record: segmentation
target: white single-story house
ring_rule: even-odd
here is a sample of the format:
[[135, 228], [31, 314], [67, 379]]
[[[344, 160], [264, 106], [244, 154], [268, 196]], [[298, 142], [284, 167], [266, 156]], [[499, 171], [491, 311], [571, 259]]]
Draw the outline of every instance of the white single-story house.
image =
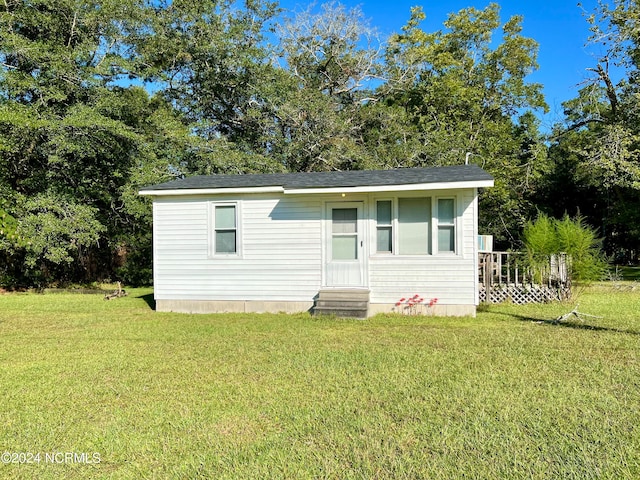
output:
[[361, 171], [195, 176], [143, 188], [139, 193], [153, 198], [153, 251], [154, 293], [157, 311], [196, 312], [294, 312], [308, 311], [360, 317], [397, 310], [400, 300], [417, 296], [432, 306], [422, 306], [423, 311], [439, 315], [474, 315], [478, 304], [478, 189], [493, 186], [493, 177], [475, 164], [443, 167]]

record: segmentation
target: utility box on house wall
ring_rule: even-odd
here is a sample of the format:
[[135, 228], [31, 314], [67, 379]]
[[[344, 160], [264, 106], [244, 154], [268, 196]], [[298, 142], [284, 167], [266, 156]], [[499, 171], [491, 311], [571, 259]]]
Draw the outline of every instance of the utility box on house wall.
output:
[[493, 250], [493, 236], [491, 235], [478, 235], [478, 251], [481, 252], [492, 252]]

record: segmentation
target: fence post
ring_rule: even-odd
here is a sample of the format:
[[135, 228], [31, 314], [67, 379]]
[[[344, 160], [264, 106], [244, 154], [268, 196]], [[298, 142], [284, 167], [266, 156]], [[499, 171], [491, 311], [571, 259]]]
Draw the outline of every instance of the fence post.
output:
[[491, 303], [491, 289], [493, 266], [493, 254], [489, 252], [486, 256], [485, 267], [485, 291], [486, 299], [487, 303]]

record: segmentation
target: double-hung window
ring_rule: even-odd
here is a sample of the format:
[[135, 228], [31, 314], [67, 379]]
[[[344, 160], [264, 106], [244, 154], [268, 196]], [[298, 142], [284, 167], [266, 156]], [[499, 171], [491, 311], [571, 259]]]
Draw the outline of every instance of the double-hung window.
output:
[[222, 204], [212, 204], [213, 224], [213, 240], [212, 251], [213, 255], [236, 255], [239, 253], [238, 234], [238, 208], [236, 204], [231, 204], [226, 203]]
[[401, 197], [392, 199], [381, 199], [376, 201], [376, 252], [403, 255], [425, 255], [456, 252], [456, 205], [455, 198], [419, 197]]
[[437, 217], [437, 221], [438, 249], [438, 253], [455, 253], [455, 217], [455, 202], [453, 198], [438, 198]]
[[376, 217], [377, 221], [376, 228], [376, 249], [377, 253], [393, 253], [393, 205], [391, 200], [378, 200], [376, 207]]
[[427, 197], [409, 197], [398, 199], [398, 253], [401, 255], [425, 255], [431, 253], [431, 240], [430, 236], [431, 214], [431, 199]]

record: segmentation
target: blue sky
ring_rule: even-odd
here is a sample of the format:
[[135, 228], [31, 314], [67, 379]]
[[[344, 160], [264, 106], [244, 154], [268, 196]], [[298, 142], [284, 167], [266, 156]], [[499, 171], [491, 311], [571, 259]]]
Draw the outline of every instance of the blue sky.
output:
[[[504, 0], [495, 2], [501, 6], [501, 15], [503, 23], [512, 16], [518, 14], [524, 17], [522, 34], [539, 42], [539, 70], [529, 77], [528, 81], [540, 83], [544, 86], [544, 93], [551, 112], [543, 118], [543, 128], [549, 129], [554, 122], [562, 119], [562, 102], [577, 96], [578, 84], [588, 77], [587, 68], [596, 65], [595, 47], [585, 47], [590, 33], [584, 13], [591, 14], [596, 6], [596, 0], [581, 0], [582, 7], [578, 6], [578, 0]], [[472, 6], [478, 9], [483, 9], [491, 2], [471, 0], [421, 1], [411, 0], [343, 0], [339, 3], [349, 6], [359, 6], [372, 26], [377, 28], [384, 38], [397, 31], [409, 20], [411, 6], [422, 6], [427, 18], [422, 25], [423, 30], [432, 31], [442, 29], [448, 14]], [[285, 9], [304, 10], [310, 2], [297, 0], [281, 0], [280, 5]], [[325, 3], [319, 0], [317, 4]]]

